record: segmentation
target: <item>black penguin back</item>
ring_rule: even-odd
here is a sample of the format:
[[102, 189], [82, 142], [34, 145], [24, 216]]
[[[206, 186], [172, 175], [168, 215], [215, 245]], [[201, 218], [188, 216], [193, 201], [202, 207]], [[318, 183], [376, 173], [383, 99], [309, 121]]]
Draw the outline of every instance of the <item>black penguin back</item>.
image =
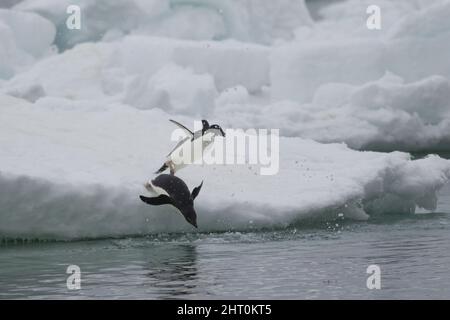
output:
[[192, 203], [193, 201], [191, 194], [188, 187], [184, 181], [176, 176], [168, 174], [161, 174], [152, 180], [152, 184], [157, 187], [164, 189], [172, 199], [174, 203], [177, 207], [182, 207]]
[[152, 184], [156, 187], [162, 188], [166, 191], [170, 198], [172, 203], [182, 214], [186, 220], [195, 227], [197, 228], [197, 218], [193, 202], [193, 198], [187, 186], [183, 180], [173, 175], [165, 174], [161, 174], [152, 180]]

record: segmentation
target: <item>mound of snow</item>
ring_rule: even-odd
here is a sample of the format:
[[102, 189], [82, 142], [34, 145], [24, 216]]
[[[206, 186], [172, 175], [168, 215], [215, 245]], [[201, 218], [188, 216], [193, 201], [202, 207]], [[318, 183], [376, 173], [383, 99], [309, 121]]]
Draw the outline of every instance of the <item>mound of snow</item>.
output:
[[[60, 98], [41, 98], [33, 105], [24, 100], [1, 95], [0, 100], [0, 209], [0, 236], [16, 238], [65, 238], [96, 237], [192, 230], [170, 206], [152, 207], [140, 202], [137, 195], [145, 193], [143, 184], [160, 164], [174, 143], [168, 139], [174, 128], [168, 121], [168, 115], [160, 110], [140, 110], [120, 105], [100, 106], [94, 103], [76, 102]], [[354, 151], [341, 144], [323, 144], [299, 138], [280, 138], [280, 169], [278, 174], [271, 176], [260, 176], [257, 166], [240, 165], [190, 166], [179, 173], [191, 188], [204, 180], [204, 186], [196, 202], [199, 231], [226, 230], [284, 226], [311, 218], [335, 218], [342, 213], [346, 218], [365, 219], [367, 215], [382, 212], [414, 212], [416, 205], [431, 210], [436, 206], [436, 192], [450, 179], [450, 161], [434, 156], [412, 162], [408, 154], [396, 152], [387, 154]], [[182, 118], [186, 125], [189, 118]]]
[[[214, 104], [214, 100], [217, 94], [213, 77], [208, 74], [195, 74], [192, 70], [175, 65], [165, 65], [144, 84], [137, 83], [130, 85], [130, 91], [127, 92], [130, 98], [126, 98], [125, 102], [140, 108], [150, 108], [157, 107], [173, 113], [182, 114], [192, 114], [194, 110], [198, 110], [199, 115], [206, 116]], [[133, 100], [137, 97], [138, 100]], [[141, 80], [143, 78], [136, 78]]]
[[433, 5], [411, 15], [407, 15], [394, 27], [388, 33], [387, 38], [389, 49], [388, 53], [386, 57], [389, 70], [401, 76], [407, 81], [416, 81], [424, 77], [432, 75], [440, 75], [450, 79], [450, 61], [447, 53], [450, 52], [450, 18], [450, 1], [445, 0], [435, 2], [430, 1]]
[[22, 97], [27, 97], [26, 93], [30, 87], [40, 86], [45, 95], [75, 99], [80, 99], [101, 98], [106, 96], [108, 79], [104, 66], [110, 58], [112, 54], [109, 44], [87, 44], [80, 46], [73, 50], [67, 51], [63, 54], [51, 56], [36, 63], [30, 69], [15, 76], [3, 86], [2, 91], [8, 93], [12, 93], [16, 92], [15, 96]]
[[130, 0], [101, 1], [80, 0], [75, 3], [81, 8], [82, 28], [74, 32], [66, 28], [66, 8], [74, 3], [68, 0], [55, 1], [49, 0], [26, 0], [13, 7], [18, 10], [36, 12], [53, 21], [58, 31], [56, 42], [59, 48], [63, 50], [74, 46], [79, 43], [91, 41], [100, 41], [104, 36], [109, 37], [112, 33], [116, 38], [131, 33], [194, 40], [213, 40], [234, 39], [247, 42], [269, 44], [278, 39], [291, 39], [295, 28], [304, 25], [310, 25], [312, 22], [303, 0], [280, 0], [275, 2], [271, 0], [234, 0], [226, 1], [204, 0]]
[[40, 86], [45, 96], [60, 97], [72, 99], [104, 99], [121, 101], [139, 108], [170, 107], [173, 113], [178, 110], [195, 115], [205, 114], [208, 109], [214, 108], [214, 102], [217, 92], [230, 87], [241, 85], [251, 92], [256, 92], [268, 83], [269, 74], [268, 55], [267, 49], [261, 46], [234, 42], [200, 42], [175, 40], [138, 36], [130, 36], [114, 42], [87, 43], [79, 45], [72, 49], [38, 62], [31, 69], [16, 76], [3, 86], [2, 92], [19, 97], [28, 98], [30, 89]]
[[55, 36], [55, 29], [52, 23], [36, 14], [32, 13], [27, 13], [4, 9], [0, 9], [0, 79], [8, 79], [17, 72], [25, 69], [29, 66], [37, 59], [49, 53], [51, 45]]
[[311, 104], [302, 104], [286, 101], [261, 105], [247, 102], [226, 104], [216, 109], [215, 116], [225, 123], [246, 128], [253, 127], [280, 128], [282, 135], [304, 137], [327, 143], [344, 141], [351, 147], [357, 149], [386, 150], [411, 150], [415, 151], [438, 150], [448, 150], [450, 139], [450, 80], [440, 76], [432, 76], [413, 83], [406, 83], [400, 77], [387, 73], [381, 79], [358, 86], [341, 83], [330, 83], [323, 85], [316, 90]]
[[216, 100], [215, 103], [219, 108], [231, 104], [236, 104], [241, 105], [247, 103], [249, 99], [249, 94], [246, 88], [242, 86], [238, 86], [230, 88], [224, 90]]
[[0, 9], [0, 21], [10, 27], [13, 34], [15, 42], [18, 48], [31, 55], [34, 57], [38, 57], [42, 56], [48, 52], [50, 46], [53, 42], [56, 31], [52, 23], [49, 21], [36, 14], [9, 10]]
[[[68, 0], [25, 0], [16, 5], [13, 10], [0, 10], [0, 92], [35, 103], [36, 108], [68, 109], [77, 108], [89, 112], [116, 104], [115, 115], [121, 107], [133, 114], [127, 106], [150, 110], [134, 112], [155, 115], [158, 122], [170, 115], [214, 118], [223, 125], [247, 128], [280, 128], [281, 136], [300, 137], [326, 143], [343, 142], [355, 149], [423, 151], [449, 150], [450, 146], [450, 62], [448, 58], [450, 38], [450, 1], [401, 0], [397, 1], [379, 0], [377, 4], [382, 8], [382, 30], [367, 31], [365, 11], [371, 0], [338, 1], [320, 11], [321, 20], [312, 22], [302, 0], [235, 0], [225, 1], [203, 0], [158, 0], [78, 1], [82, 11], [82, 30], [69, 30], [66, 26], [66, 7], [73, 3]], [[47, 56], [57, 29], [55, 44], [66, 50], [59, 54]]]
[[[395, 28], [399, 21], [406, 16], [414, 14], [443, 0], [435, 0], [431, 1], [427, 0], [377, 0], [376, 2], [369, 0], [347, 0], [345, 1], [326, 1], [330, 4], [322, 7], [318, 14], [320, 18], [318, 22], [308, 34], [336, 41], [340, 39], [357, 38], [374, 39], [385, 36], [385, 32]], [[366, 26], [367, 19], [369, 15], [366, 12], [367, 8], [373, 5], [378, 6], [381, 10], [381, 27], [383, 32], [373, 31], [369, 30]], [[301, 29], [298, 35], [304, 35]]]
[[[168, 9], [169, 1], [161, 0], [149, 0], [145, 1], [139, 0], [118, 0], [114, 1], [102, 0], [81, 0], [74, 2], [70, 0], [26, 0], [17, 4], [13, 9], [28, 12], [34, 12], [39, 14], [53, 22], [57, 30], [57, 35], [55, 43], [61, 51], [74, 46], [78, 43], [100, 41], [104, 35], [115, 31], [122, 35], [128, 33], [137, 28], [143, 23], [165, 13]], [[77, 30], [72, 30], [67, 27], [66, 22], [69, 16], [66, 9], [71, 5], [76, 5], [80, 7], [80, 13], [81, 29]]]
[[[275, 48], [271, 56], [271, 71], [272, 99], [277, 100], [292, 100], [302, 103], [310, 102], [319, 86], [332, 82], [344, 83], [359, 85], [379, 79], [385, 72], [393, 72], [409, 82], [417, 81], [429, 76], [440, 75], [450, 79], [450, 61], [448, 57], [450, 38], [450, 29], [448, 16], [450, 15], [450, 1], [442, 0], [427, 5], [419, 3], [415, 4], [404, 1], [389, 1], [390, 5], [382, 6], [382, 29], [374, 31], [367, 30], [365, 20], [367, 15], [362, 14], [370, 1], [354, 1], [342, 3], [330, 8], [339, 9], [329, 19], [317, 23], [313, 27], [299, 30], [297, 41]], [[359, 10], [357, 18], [354, 22], [351, 16]], [[344, 25], [355, 32], [346, 32], [347, 28], [341, 30]], [[385, 14], [392, 16], [387, 23]], [[396, 10], [388, 10], [391, 6]]]
[[270, 68], [271, 97], [274, 101], [281, 100], [290, 100], [302, 103], [310, 102], [316, 90], [322, 85], [332, 82], [346, 83], [356, 85], [360, 85], [372, 80], [379, 79], [386, 71], [384, 64], [385, 46], [380, 42], [365, 40], [345, 40], [337, 42], [308, 43], [300, 44], [291, 44], [275, 48], [271, 55]]

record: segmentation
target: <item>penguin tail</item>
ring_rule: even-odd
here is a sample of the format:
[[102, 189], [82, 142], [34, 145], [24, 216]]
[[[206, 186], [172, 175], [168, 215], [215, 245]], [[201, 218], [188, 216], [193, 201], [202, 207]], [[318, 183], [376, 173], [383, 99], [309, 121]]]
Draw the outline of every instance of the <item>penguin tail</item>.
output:
[[155, 174], [159, 174], [165, 171], [168, 167], [169, 166], [165, 163], [164, 163], [159, 170], [156, 171]]

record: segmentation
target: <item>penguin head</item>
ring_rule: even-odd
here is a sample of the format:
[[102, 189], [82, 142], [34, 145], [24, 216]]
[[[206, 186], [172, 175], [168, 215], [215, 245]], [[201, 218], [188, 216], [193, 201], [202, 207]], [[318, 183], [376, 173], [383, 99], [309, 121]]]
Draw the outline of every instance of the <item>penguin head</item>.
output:
[[197, 216], [195, 210], [193, 206], [190, 205], [185, 207], [180, 210], [185, 218], [185, 220], [196, 228], [198, 227], [197, 224]]
[[220, 136], [225, 137], [225, 133], [222, 128], [218, 125], [216, 124], [214, 124], [208, 127], [210, 128], [206, 131], [211, 131], [215, 133], [217, 135], [222, 135]]
[[208, 121], [204, 119], [202, 121], [201, 119], [202, 125], [202, 126], [203, 131], [207, 131], [205, 130], [209, 129], [210, 126]]

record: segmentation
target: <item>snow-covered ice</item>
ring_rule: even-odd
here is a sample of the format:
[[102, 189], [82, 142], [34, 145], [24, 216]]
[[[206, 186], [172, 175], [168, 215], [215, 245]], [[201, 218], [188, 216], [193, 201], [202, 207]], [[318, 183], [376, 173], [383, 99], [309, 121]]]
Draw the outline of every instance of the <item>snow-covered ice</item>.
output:
[[[21, 12], [12, 10], [0, 9], [0, 79], [8, 79], [16, 73], [27, 68], [33, 64], [37, 58], [41, 57], [51, 52], [51, 45], [54, 39], [56, 31], [54, 26], [51, 22], [40, 16], [34, 13]], [[30, 37], [36, 30], [39, 30], [39, 37]]]
[[[366, 28], [366, 8], [372, 1], [351, 0], [334, 2], [318, 12], [320, 19], [313, 21], [303, 0], [222, 0], [104, 1], [81, 0], [82, 30], [68, 30], [65, 23], [68, 0], [17, 0], [0, 10], [0, 237], [74, 238], [191, 230], [170, 208], [145, 206], [137, 197], [144, 191], [142, 185], [160, 165], [173, 143], [169, 139], [173, 127], [167, 119], [174, 118], [188, 124], [201, 118], [207, 118], [225, 128], [280, 128], [280, 173], [273, 176], [260, 176], [256, 167], [250, 165], [189, 167], [179, 172], [192, 188], [205, 178], [205, 185], [196, 202], [200, 231], [278, 227], [302, 222], [306, 219], [335, 219], [341, 212], [346, 218], [361, 219], [382, 212], [413, 212], [419, 207], [434, 211], [438, 192], [450, 177], [450, 162], [433, 155], [417, 160], [402, 151], [450, 151], [450, 0], [378, 0], [382, 13], [382, 30], [371, 31]], [[389, 154], [363, 150], [394, 151]]]
[[[138, 195], [145, 192], [143, 184], [159, 166], [163, 156], [171, 149], [170, 134], [174, 126], [168, 122], [168, 114], [158, 109], [144, 111], [122, 105], [99, 106], [57, 98], [43, 98], [34, 105], [24, 100], [2, 95], [0, 99], [2, 114], [0, 121], [1, 166], [0, 231], [3, 236], [67, 238], [93, 237], [189, 230], [182, 218], [170, 207], [150, 207], [139, 201]], [[178, 173], [191, 188], [204, 179], [204, 187], [196, 202], [200, 230], [205, 231], [284, 226], [306, 218], [335, 217], [340, 213], [350, 219], [366, 219], [368, 214], [375, 214], [394, 206], [397, 212], [413, 213], [416, 206], [434, 210], [436, 203], [436, 193], [450, 177], [450, 162], [435, 156], [412, 161], [407, 153], [379, 153], [354, 151], [342, 144], [323, 144], [300, 138], [281, 138], [279, 175], [261, 176], [257, 167], [248, 165], [192, 166]]]
[[36, 12], [53, 21], [58, 30], [58, 37], [55, 41], [61, 49], [69, 48], [81, 42], [102, 40], [103, 37], [113, 37], [131, 33], [182, 39], [201, 40], [220, 40], [232, 38], [246, 42], [269, 44], [280, 38], [288, 40], [293, 38], [295, 28], [313, 24], [303, 1], [291, 0], [279, 0], [275, 3], [271, 0], [236, 0], [222, 1], [200, 0], [117, 0], [113, 1], [103, 0], [78, 0], [77, 4], [86, 15], [86, 26], [74, 35], [65, 26], [66, 15], [62, 14], [73, 1], [67, 0], [26, 0], [15, 5], [15, 9], [23, 11]]
[[[218, 118], [228, 124], [234, 123], [242, 127], [276, 127], [282, 129], [282, 135], [307, 137], [322, 142], [346, 142], [350, 147], [358, 149], [419, 151], [430, 150], [448, 150], [449, 123], [446, 81], [450, 78], [449, 51], [450, 35], [447, 18], [450, 14], [450, 2], [446, 0], [424, 1], [380, 1], [383, 11], [382, 30], [370, 32], [365, 26], [365, 9], [370, 1], [356, 1], [336, 2], [320, 11], [322, 19], [313, 22], [301, 1], [282, 1], [275, 4], [270, 1], [258, 2], [259, 7], [249, 0], [226, 2], [197, 1], [149, 2], [135, 1], [111, 3], [82, 1], [80, 7], [94, 16], [96, 25], [77, 33], [66, 29], [59, 7], [64, 8], [64, 0], [57, 6], [50, 5], [51, 1], [22, 1], [8, 12], [42, 15], [45, 22], [52, 21], [58, 31], [55, 42], [62, 52], [44, 59], [29, 57], [28, 67], [18, 71], [11, 59], [20, 59], [19, 53], [9, 57], [4, 67], [5, 81], [0, 91], [32, 102], [44, 96], [66, 97], [72, 99], [104, 99], [146, 109], [160, 108], [172, 113]], [[219, 12], [228, 25], [242, 30], [222, 38], [195, 36], [196, 32], [190, 30], [191, 38], [178, 34], [165, 34], [170, 30], [186, 31], [185, 14], [173, 13], [184, 9], [201, 15], [204, 10]], [[243, 87], [251, 96], [238, 101], [222, 98], [235, 87]], [[110, 18], [122, 10], [131, 21], [112, 26]], [[39, 45], [39, 53], [48, 47], [54, 32], [43, 28], [45, 36]], [[65, 37], [71, 44], [63, 47], [57, 37]], [[24, 18], [23, 30], [35, 23]], [[37, 40], [30, 44], [22, 43], [22, 47], [35, 48]], [[387, 79], [398, 78], [397, 86], [391, 85]], [[268, 12], [274, 12], [269, 20], [260, 17]], [[370, 94], [376, 85], [379, 89], [375, 97]], [[270, 35], [272, 40], [261, 40], [261, 35]], [[410, 100], [394, 98], [411, 94]], [[207, 18], [196, 18], [204, 24], [212, 17]], [[213, 30], [212, 26], [202, 26], [200, 30]], [[179, 81], [189, 83], [180, 88]], [[179, 74], [176, 79], [169, 74]], [[31, 37], [19, 37], [23, 41]], [[87, 24], [95, 22], [88, 19]]]

